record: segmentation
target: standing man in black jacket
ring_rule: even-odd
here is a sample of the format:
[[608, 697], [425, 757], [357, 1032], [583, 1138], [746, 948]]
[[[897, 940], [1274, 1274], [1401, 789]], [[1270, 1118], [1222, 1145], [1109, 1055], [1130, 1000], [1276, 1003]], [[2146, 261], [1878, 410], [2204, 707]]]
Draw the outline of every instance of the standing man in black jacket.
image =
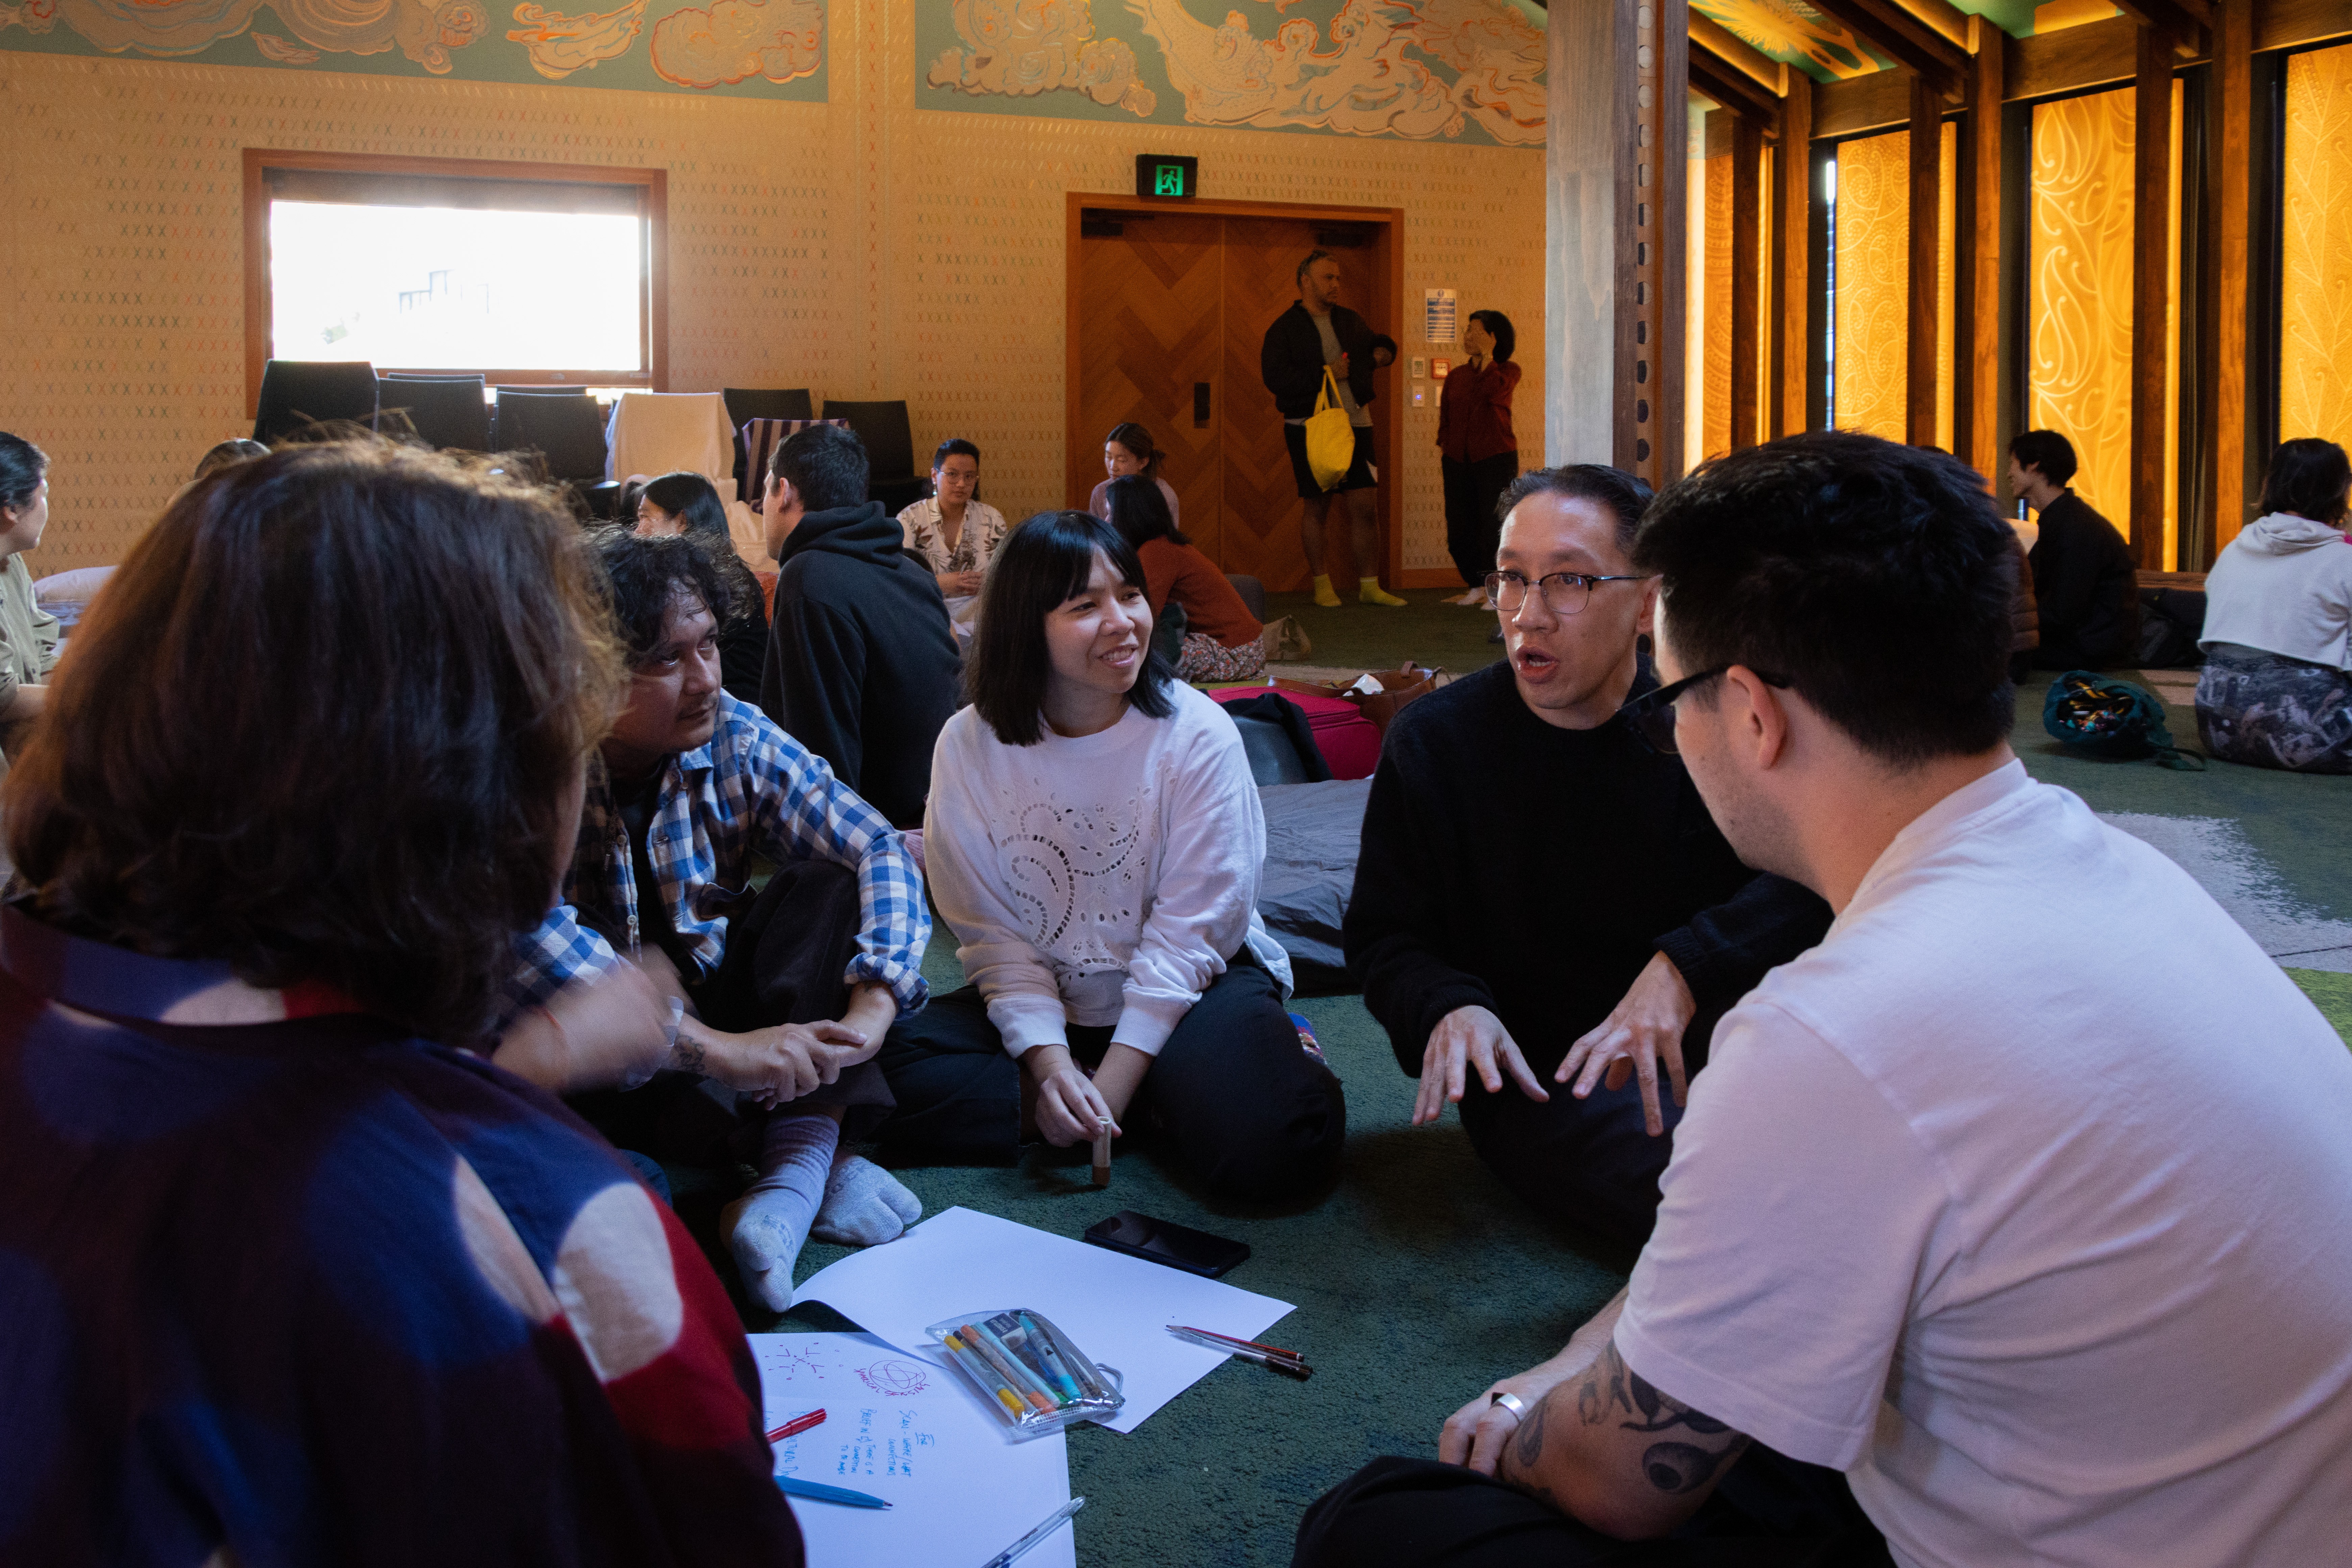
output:
[[780, 727], [829, 763], [835, 776], [901, 829], [921, 826], [935, 740], [957, 705], [961, 660], [940, 589], [927, 564], [903, 553], [904, 529], [879, 503], [867, 500], [869, 463], [860, 440], [848, 429], [819, 424], [793, 435], [772, 455], [762, 506], [767, 548], [780, 564], [760, 706]]
[[2068, 438], [2053, 430], [2030, 430], [2013, 439], [2008, 476], [2011, 493], [2027, 501], [2037, 513], [2038, 535], [2028, 554], [2041, 639], [2033, 662], [2044, 669], [2102, 668], [2137, 660], [2140, 626], [2136, 563], [2123, 533], [2074, 493], [2069, 482], [2077, 471], [2077, 457]]
[[[1360, 602], [1395, 606], [1406, 602], [1382, 590], [1377, 574], [1381, 553], [1375, 503], [1374, 448], [1369, 405], [1374, 400], [1375, 336], [1360, 316], [1338, 303], [1341, 268], [1330, 254], [1318, 248], [1299, 262], [1295, 278], [1301, 298], [1271, 323], [1261, 343], [1261, 380], [1275, 396], [1299, 496], [1305, 505], [1301, 537], [1318, 606], [1338, 607], [1341, 603], [1331, 583], [1325, 524], [1334, 493], [1340, 497], [1350, 527]], [[1353, 428], [1354, 450], [1350, 467], [1328, 492], [1316, 479], [1307, 458], [1304, 422], [1315, 410], [1328, 365]]]
[[[1824, 901], [1803, 887], [1740, 865], [1676, 756], [1655, 754], [1617, 714], [1623, 703], [1657, 685], [1636, 639], [1652, 629], [1656, 588], [1627, 564], [1632, 536], [1652, 492], [1621, 469], [1586, 465], [1526, 472], [1506, 490], [1497, 572], [1487, 577], [1510, 657], [1402, 710], [1388, 731], [1369, 802], [1344, 937], [1349, 964], [1405, 1071], [1422, 1080], [1414, 1124], [1433, 1124], [1454, 1101], [1481, 1157], [1513, 1191], [1546, 1212], [1639, 1247], [1651, 1230], [1688, 1075], [1700, 1069], [1716, 1021], [1769, 970], [1820, 942], [1832, 918]], [[1660, 1103], [1657, 1063], [1665, 1061], [1673, 1104]]]

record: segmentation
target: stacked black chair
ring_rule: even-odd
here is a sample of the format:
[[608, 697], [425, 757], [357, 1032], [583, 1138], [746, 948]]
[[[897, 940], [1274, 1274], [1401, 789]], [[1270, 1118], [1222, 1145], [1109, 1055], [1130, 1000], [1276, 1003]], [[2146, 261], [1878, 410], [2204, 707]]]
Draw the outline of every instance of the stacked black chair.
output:
[[397, 428], [397, 416], [404, 416], [411, 432], [435, 448], [482, 452], [489, 450], [489, 418], [483, 375], [435, 375], [393, 373], [379, 382], [379, 420], [386, 430]]
[[588, 497], [592, 510], [600, 516], [608, 515], [612, 495], [619, 487], [604, 479], [607, 453], [603, 409], [582, 390], [500, 389], [495, 431], [497, 448], [502, 451], [535, 450], [544, 458], [550, 480], [574, 484]]
[[336, 422], [363, 423], [373, 428], [378, 407], [378, 382], [373, 367], [369, 362], [318, 362], [272, 359], [267, 363], [257, 401], [254, 440], [270, 444], [316, 425]]
[[808, 389], [766, 389], [724, 388], [722, 394], [729, 418], [739, 426], [752, 418], [807, 420], [816, 417], [811, 393]]
[[870, 467], [869, 495], [894, 513], [923, 498], [929, 491], [928, 471], [917, 469], [907, 405], [903, 400], [858, 402], [827, 399], [824, 409], [825, 418], [845, 420], [866, 448]]

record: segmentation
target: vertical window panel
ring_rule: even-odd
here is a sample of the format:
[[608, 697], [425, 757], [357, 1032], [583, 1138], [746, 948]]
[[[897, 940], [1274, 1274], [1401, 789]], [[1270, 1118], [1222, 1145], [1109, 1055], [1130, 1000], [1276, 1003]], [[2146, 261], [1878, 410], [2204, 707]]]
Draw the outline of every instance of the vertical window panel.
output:
[[1834, 422], [1839, 428], [1864, 431], [1898, 441], [1905, 439], [1907, 350], [1908, 134], [1900, 132], [1843, 142], [1838, 148], [1836, 199]]
[[2294, 54], [2286, 59], [2284, 148], [2282, 165], [2284, 231], [2281, 261], [2280, 439], [2316, 437], [2352, 446], [2352, 45]]

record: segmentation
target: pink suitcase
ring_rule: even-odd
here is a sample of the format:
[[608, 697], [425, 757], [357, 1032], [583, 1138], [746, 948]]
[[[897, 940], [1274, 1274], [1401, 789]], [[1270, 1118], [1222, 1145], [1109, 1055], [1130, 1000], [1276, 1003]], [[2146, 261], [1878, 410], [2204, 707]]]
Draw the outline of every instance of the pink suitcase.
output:
[[1245, 700], [1272, 692], [1299, 707], [1306, 714], [1314, 738], [1334, 779], [1360, 779], [1371, 776], [1379, 761], [1381, 741], [1380, 731], [1357, 705], [1343, 700], [1265, 687], [1230, 687], [1215, 689], [1209, 694], [1220, 701]]

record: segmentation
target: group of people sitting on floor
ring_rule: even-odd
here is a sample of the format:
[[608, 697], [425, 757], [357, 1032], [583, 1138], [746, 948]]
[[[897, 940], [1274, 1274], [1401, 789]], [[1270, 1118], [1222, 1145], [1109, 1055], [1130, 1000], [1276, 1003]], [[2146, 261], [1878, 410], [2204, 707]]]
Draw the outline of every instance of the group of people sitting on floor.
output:
[[[777, 449], [761, 510], [777, 575], [757, 704], [727, 689], [726, 627], [754, 612], [688, 497], [587, 537], [547, 493], [478, 466], [371, 443], [298, 447], [227, 464], [179, 494], [82, 621], [0, 797], [17, 879], [0, 921], [0, 1288], [16, 1355], [0, 1354], [0, 1553], [163, 1561], [799, 1562], [799, 1531], [770, 1477], [757, 1374], [725, 1292], [662, 1198], [664, 1163], [754, 1168], [724, 1227], [746, 1290], [781, 1310], [804, 1239], [884, 1242], [921, 1213], [886, 1163], [1017, 1162], [1025, 1144], [1144, 1137], [1214, 1201], [1311, 1198], [1337, 1178], [1347, 1116], [1340, 1082], [1286, 1011], [1290, 966], [1255, 913], [1265, 820], [1235, 727], [1154, 649], [1150, 545], [1088, 511], [1041, 512], [990, 547], [968, 657], [959, 655], [938, 559], [870, 500], [855, 437], [815, 426]], [[1307, 1510], [1299, 1563], [2324, 1561], [2352, 1499], [2352, 1253], [2324, 1242], [2352, 1219], [2352, 1056], [2288, 979], [2184, 872], [2026, 773], [2008, 747], [2019, 543], [1972, 471], [1943, 454], [1822, 432], [1714, 460], [1662, 494], [1595, 465], [1528, 473], [1506, 491], [1491, 595], [1509, 658], [1402, 710], [1375, 774], [1346, 931], [1349, 960], [1432, 1123], [1455, 1104], [1480, 1155], [1523, 1200], [1641, 1250], [1629, 1289], [1550, 1361], [1482, 1390], [1437, 1434], [1439, 1459], [1377, 1460]], [[967, 986], [933, 999], [919, 972], [934, 903], [956, 936]], [[0, 543], [39, 536], [46, 492], [0, 466]], [[946, 565], [984, 520], [967, 489]]]

